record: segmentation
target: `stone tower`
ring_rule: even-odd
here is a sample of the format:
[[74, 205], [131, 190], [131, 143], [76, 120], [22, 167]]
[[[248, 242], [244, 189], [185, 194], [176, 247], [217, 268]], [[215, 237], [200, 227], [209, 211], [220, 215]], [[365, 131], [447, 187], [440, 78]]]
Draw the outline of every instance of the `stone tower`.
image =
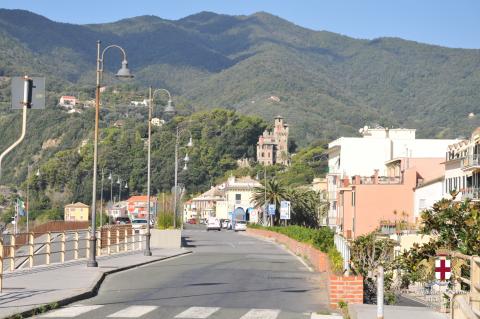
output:
[[290, 163], [290, 157], [288, 151], [288, 140], [289, 130], [288, 125], [284, 123], [284, 119], [280, 116], [276, 116], [275, 118], [273, 131], [264, 131], [263, 135], [260, 136], [257, 145], [257, 161], [264, 165], [272, 165], [277, 163], [288, 166]]

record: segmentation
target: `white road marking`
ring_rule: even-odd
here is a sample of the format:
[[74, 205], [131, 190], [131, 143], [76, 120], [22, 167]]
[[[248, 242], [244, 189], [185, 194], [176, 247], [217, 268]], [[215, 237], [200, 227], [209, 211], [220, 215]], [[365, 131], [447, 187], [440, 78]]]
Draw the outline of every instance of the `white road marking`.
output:
[[75, 317], [93, 310], [94, 310], [104, 306], [102, 305], [92, 305], [88, 306], [78, 305], [77, 306], [73, 306], [59, 309], [45, 314], [39, 317], [54, 318], [60, 317], [63, 318], [70, 318]]
[[344, 316], [336, 315], [325, 315], [314, 313], [312, 313], [310, 319], [342, 319], [343, 317]]
[[276, 319], [280, 311], [281, 310], [269, 309], [252, 309], [240, 318], [241, 319]]
[[199, 319], [203, 319], [207, 318], [211, 315], [219, 310], [221, 308], [215, 307], [191, 307], [174, 317], [176, 318], [180, 318]]
[[142, 316], [157, 309], [159, 307], [157, 306], [131, 306], [126, 308], [107, 316], [109, 318], [137, 318]]

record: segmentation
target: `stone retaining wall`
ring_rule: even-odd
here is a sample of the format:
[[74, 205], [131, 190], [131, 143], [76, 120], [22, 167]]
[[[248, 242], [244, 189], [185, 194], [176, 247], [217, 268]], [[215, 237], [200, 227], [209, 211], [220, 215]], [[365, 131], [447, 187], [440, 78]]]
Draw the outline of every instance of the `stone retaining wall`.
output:
[[301, 243], [282, 234], [266, 230], [248, 228], [246, 233], [253, 235], [272, 239], [279, 243], [284, 245], [295, 254], [302, 257], [308, 261], [315, 271], [322, 272], [327, 272], [329, 280], [328, 284], [330, 307], [333, 308], [338, 308], [338, 302], [343, 301], [349, 304], [363, 304], [363, 280], [362, 276], [340, 276], [333, 273], [329, 264], [328, 255], [315, 248], [311, 245], [306, 243]]

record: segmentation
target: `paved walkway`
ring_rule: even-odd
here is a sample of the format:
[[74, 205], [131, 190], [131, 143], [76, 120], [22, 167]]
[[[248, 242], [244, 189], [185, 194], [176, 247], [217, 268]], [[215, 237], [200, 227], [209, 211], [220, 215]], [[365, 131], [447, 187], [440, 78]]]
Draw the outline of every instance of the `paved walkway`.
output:
[[152, 249], [153, 256], [144, 256], [143, 251], [139, 251], [115, 255], [98, 257], [99, 268], [86, 268], [86, 260], [77, 261], [54, 265], [37, 267], [31, 270], [20, 271], [6, 274], [4, 276], [3, 291], [0, 295], [0, 318], [8, 317], [16, 314], [28, 312], [41, 306], [55, 304], [62, 305], [76, 300], [93, 296], [96, 292], [105, 276], [112, 273], [169, 258], [189, 253], [190, 251], [183, 249]]
[[[449, 319], [448, 315], [434, 311], [429, 308], [423, 307], [393, 306], [384, 306], [384, 317], [390, 319], [403, 319], [410, 318], [433, 319]], [[349, 305], [349, 312], [352, 319], [369, 319], [376, 318], [377, 310], [376, 305], [368, 305], [365, 304], [361, 305]]]

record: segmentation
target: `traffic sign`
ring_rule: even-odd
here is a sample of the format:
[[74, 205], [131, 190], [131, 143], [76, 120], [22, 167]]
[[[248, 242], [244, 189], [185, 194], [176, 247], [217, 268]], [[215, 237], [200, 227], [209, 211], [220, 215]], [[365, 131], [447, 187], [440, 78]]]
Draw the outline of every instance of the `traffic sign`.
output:
[[285, 220], [290, 220], [290, 209], [291, 205], [290, 201], [281, 201], [280, 206], [280, 219]]
[[274, 204], [269, 204], [268, 207], [268, 214], [271, 215], [275, 215], [276, 207], [276, 205]]
[[[33, 82], [32, 92], [31, 100], [32, 98], [31, 109], [45, 109], [45, 77], [29, 77]], [[11, 97], [12, 109], [23, 109], [25, 77], [13, 77], [11, 81]]]
[[439, 256], [435, 261], [435, 276], [437, 280], [449, 280], [451, 277], [451, 260], [445, 258], [447, 257], [443, 256]]

